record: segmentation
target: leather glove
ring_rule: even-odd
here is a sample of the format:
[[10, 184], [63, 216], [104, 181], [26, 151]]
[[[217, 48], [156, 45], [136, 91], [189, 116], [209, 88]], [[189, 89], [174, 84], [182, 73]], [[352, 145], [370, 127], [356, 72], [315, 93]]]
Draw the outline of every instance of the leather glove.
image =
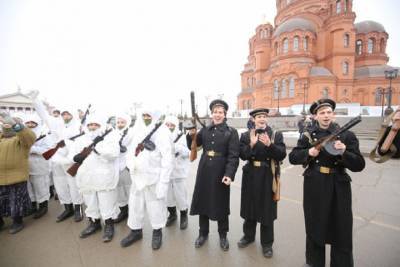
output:
[[105, 139], [101, 136], [98, 136], [92, 141], [97, 144], [98, 143], [104, 140]]
[[169, 183], [158, 182], [156, 188], [156, 195], [157, 199], [166, 199], [168, 191]]
[[78, 154], [76, 154], [73, 158], [74, 162], [82, 164], [82, 163], [85, 159], [87, 156], [80, 153]]

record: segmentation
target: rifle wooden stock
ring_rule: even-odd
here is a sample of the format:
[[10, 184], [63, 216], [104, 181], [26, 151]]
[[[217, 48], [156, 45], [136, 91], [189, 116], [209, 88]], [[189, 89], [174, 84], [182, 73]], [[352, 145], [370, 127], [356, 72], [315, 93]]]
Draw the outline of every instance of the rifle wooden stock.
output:
[[[392, 125], [391, 129], [387, 135], [380, 149], [381, 153], [385, 153], [389, 150], [393, 143], [393, 141], [395, 138], [400, 128], [400, 120], [395, 120]], [[395, 111], [396, 112], [400, 112], [400, 108], [399, 110]]]
[[137, 157], [140, 153], [140, 152], [144, 150], [144, 145], [143, 143], [139, 143], [136, 148], [135, 151], [135, 156]]
[[82, 163], [77, 163], [77, 162], [73, 164], [67, 171], [68, 175], [69, 174], [73, 177], [75, 177], [79, 168], [80, 167]]
[[64, 140], [61, 141], [57, 143], [57, 144], [54, 148], [50, 149], [47, 151], [43, 153], [42, 154], [43, 158], [46, 158], [44, 159], [48, 160], [57, 152], [59, 148], [61, 148], [65, 146], [65, 144]]
[[192, 140], [191, 144], [190, 157], [189, 157], [191, 162], [195, 160], [196, 160], [197, 156], [197, 140], [196, 142], [197, 137], [197, 133], [195, 133], [195, 134], [191, 136]]

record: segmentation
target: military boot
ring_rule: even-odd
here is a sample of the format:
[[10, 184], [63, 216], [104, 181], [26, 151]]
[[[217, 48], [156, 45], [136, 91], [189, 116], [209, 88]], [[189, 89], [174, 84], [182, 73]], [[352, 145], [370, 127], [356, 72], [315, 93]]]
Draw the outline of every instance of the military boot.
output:
[[22, 217], [23, 216], [17, 216], [13, 218], [13, 222], [9, 230], [10, 235], [11, 234], [14, 234], [20, 231], [24, 228]]
[[187, 214], [188, 210], [186, 209], [187, 210], [180, 211], [180, 229], [183, 230], [187, 228], [188, 224], [188, 216]]
[[80, 233], [80, 238], [85, 238], [93, 234], [97, 231], [101, 229], [101, 224], [100, 219], [95, 219], [89, 218], [89, 223], [87, 227]]
[[103, 237], [102, 236], [103, 242], [110, 242], [112, 239], [114, 235], [114, 222], [112, 218], [105, 220], [105, 225]]
[[273, 255], [273, 251], [272, 246], [263, 246], [262, 249], [264, 257], [269, 258], [271, 258]]
[[0, 231], [1, 231], [3, 227], [5, 224], [5, 223], [2, 217], [0, 217]]
[[223, 251], [228, 251], [229, 249], [229, 242], [227, 238], [226, 234], [220, 234], [220, 246]]
[[36, 213], [38, 209], [37, 208], [37, 203], [36, 201], [32, 201], [31, 204], [31, 208], [29, 212], [29, 215], [35, 214]]
[[159, 229], [155, 229], [153, 230], [152, 241], [152, 246], [153, 250], [157, 250], [161, 247], [162, 243], [162, 230], [161, 228]]
[[131, 231], [128, 236], [121, 240], [120, 245], [123, 247], [127, 247], [131, 245], [135, 242], [142, 239], [143, 238], [142, 229], [138, 229], [136, 230], [131, 230]]
[[128, 218], [128, 205], [121, 207], [120, 208], [120, 213], [119, 213], [117, 218], [114, 221], [114, 223], [118, 223]]
[[78, 204], [74, 206], [74, 220], [75, 222], [79, 222], [82, 221], [83, 217], [81, 205]]
[[177, 219], [176, 207], [168, 207], [167, 210], [168, 208], [169, 215], [167, 219], [166, 226], [167, 227], [171, 226]]
[[33, 217], [35, 219], [41, 218], [44, 215], [48, 212], [48, 202], [47, 200], [39, 204], [39, 208], [35, 213]]
[[64, 204], [65, 208], [65, 209], [57, 218], [56, 222], [60, 222], [63, 221], [68, 218], [74, 215], [73, 206], [73, 204]]

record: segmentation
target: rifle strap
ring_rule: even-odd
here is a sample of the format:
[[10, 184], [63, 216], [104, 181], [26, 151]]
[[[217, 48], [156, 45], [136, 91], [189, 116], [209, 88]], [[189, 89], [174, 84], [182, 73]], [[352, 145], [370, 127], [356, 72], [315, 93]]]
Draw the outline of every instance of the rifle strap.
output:
[[174, 141], [173, 143], [177, 143], [177, 142], [181, 137], [183, 134], [182, 132], [179, 134], [178, 135]]

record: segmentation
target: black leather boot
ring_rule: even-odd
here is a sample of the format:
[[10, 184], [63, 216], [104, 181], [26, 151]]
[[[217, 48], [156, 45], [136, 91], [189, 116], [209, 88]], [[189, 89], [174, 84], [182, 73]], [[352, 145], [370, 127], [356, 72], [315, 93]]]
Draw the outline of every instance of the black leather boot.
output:
[[152, 241], [152, 248], [153, 250], [157, 250], [161, 247], [162, 243], [162, 228], [153, 230]]
[[271, 258], [273, 255], [273, 251], [272, 246], [263, 246], [262, 249], [264, 257], [269, 258]]
[[202, 235], [200, 234], [196, 240], [195, 243], [195, 248], [199, 248], [202, 247], [207, 240], [208, 239], [208, 235]]
[[167, 217], [166, 227], [168, 227], [172, 225], [177, 219], [176, 207], [167, 207], [169, 214], [168, 219]]
[[114, 221], [114, 223], [118, 223], [128, 218], [128, 205], [121, 207], [120, 208], [120, 213], [119, 213], [117, 218]]
[[183, 230], [187, 228], [188, 224], [188, 216], [187, 214], [188, 210], [186, 209], [187, 210], [180, 211], [180, 229]]
[[248, 246], [250, 244], [254, 242], [254, 239], [246, 238], [246, 236], [244, 236], [239, 240], [238, 244], [237, 242], [239, 248], [244, 248]]
[[75, 222], [79, 222], [82, 221], [83, 218], [81, 205], [79, 204], [78, 204], [74, 206], [74, 220]]
[[56, 222], [60, 222], [63, 221], [68, 218], [74, 215], [73, 206], [73, 204], [64, 204], [65, 208], [65, 209], [57, 218]]
[[20, 231], [24, 228], [22, 217], [23, 216], [17, 216], [13, 218], [13, 222], [9, 230], [10, 235], [11, 234], [14, 234]]
[[39, 204], [39, 208], [35, 213], [33, 217], [35, 219], [41, 218], [44, 215], [48, 212], [48, 202], [47, 200]]
[[100, 219], [96, 219], [94, 220], [91, 218], [89, 218], [89, 223], [87, 227], [80, 233], [80, 238], [85, 238], [93, 234], [97, 231], [101, 229], [101, 224]]
[[229, 242], [227, 238], [226, 234], [220, 234], [220, 246], [223, 251], [228, 251], [229, 249]]
[[123, 247], [127, 247], [131, 245], [135, 242], [142, 239], [143, 238], [142, 229], [137, 229], [139, 230], [131, 230], [131, 231], [128, 236], [121, 240], [120, 245]]
[[36, 213], [38, 209], [37, 208], [37, 203], [36, 201], [32, 201], [31, 204], [31, 208], [29, 212], [29, 215], [35, 214]]
[[5, 224], [5, 223], [2, 217], [0, 217], [0, 231], [1, 231], [3, 227]]
[[114, 222], [112, 218], [105, 220], [105, 225], [103, 237], [102, 236], [103, 242], [110, 242], [112, 239], [114, 235]]

